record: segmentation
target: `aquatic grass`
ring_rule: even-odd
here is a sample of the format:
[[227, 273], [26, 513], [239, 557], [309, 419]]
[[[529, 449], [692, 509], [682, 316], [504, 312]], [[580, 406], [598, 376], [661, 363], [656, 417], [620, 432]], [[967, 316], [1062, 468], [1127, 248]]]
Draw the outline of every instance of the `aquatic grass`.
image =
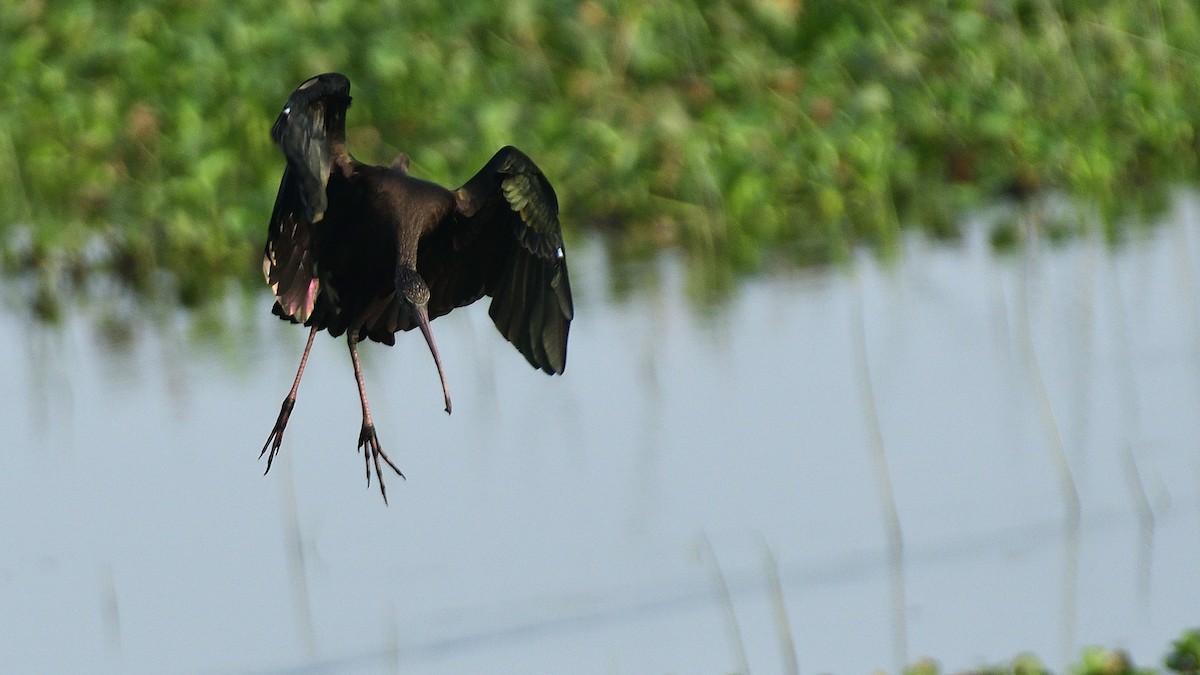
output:
[[[1192, 629], [1184, 632], [1182, 636], [1172, 644], [1172, 648], [1163, 659], [1164, 670], [1136, 666], [1129, 654], [1122, 650], [1090, 646], [1082, 650], [1078, 661], [1070, 666], [1067, 672], [1077, 675], [1151, 675], [1164, 672], [1191, 674], [1200, 672], [1200, 630]], [[1008, 663], [987, 666], [966, 672], [970, 675], [1050, 675], [1053, 671], [1047, 668], [1038, 657], [1032, 654], [1021, 654]], [[905, 669], [905, 675], [938, 675], [943, 671], [935, 660], [923, 659]]]
[[1173, 643], [1171, 651], [1164, 660], [1166, 667], [1172, 671], [1192, 675], [1200, 673], [1200, 628], [1187, 631], [1177, 640]]
[[[0, 7], [0, 64], [6, 71], [0, 120], [0, 153], [9, 157], [0, 190], [0, 259], [8, 270], [83, 269], [129, 275], [136, 281], [159, 269], [181, 278], [180, 292], [192, 299], [223, 278], [251, 279], [282, 163], [266, 132], [283, 98], [301, 79], [326, 70], [346, 71], [355, 83], [349, 141], [363, 159], [386, 163], [399, 151], [412, 155], [414, 171], [449, 185], [464, 180], [500, 145], [511, 143], [528, 150], [555, 180], [569, 237], [597, 229], [620, 254], [647, 257], [667, 247], [683, 252], [698, 301], [720, 296], [740, 276], [780, 262], [801, 265], [845, 261], [858, 245], [894, 252], [903, 230], [954, 238], [960, 213], [999, 196], [1049, 188], [1100, 208], [1106, 228], [1156, 201], [1141, 196], [1196, 177], [1200, 105], [1200, 12], [1186, 0], [1143, 3], [1027, 0], [1016, 2], [801, 3], [794, 0], [665, 3], [600, 0], [552, 3], [336, 1], [313, 4], [252, 0], [219, 8], [164, 0], [131, 0], [112, 7], [72, 0], [52, 4], [26, 0]], [[109, 256], [84, 256], [82, 241], [107, 238]], [[20, 223], [33, 226], [33, 246], [23, 240]]]

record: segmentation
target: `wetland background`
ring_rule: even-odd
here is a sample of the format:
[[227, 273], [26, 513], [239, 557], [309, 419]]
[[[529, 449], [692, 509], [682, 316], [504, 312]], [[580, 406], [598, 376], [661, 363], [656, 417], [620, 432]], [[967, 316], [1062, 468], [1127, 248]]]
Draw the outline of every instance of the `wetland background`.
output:
[[[1089, 643], [1129, 649], [1139, 664], [1158, 664], [1170, 641], [1196, 620], [1200, 550], [1198, 228], [1194, 190], [1200, 110], [1200, 16], [1191, 2], [438, 2], [48, 3], [31, 0], [0, 6], [0, 236], [3, 271], [3, 493], [0, 655], [17, 669], [254, 670], [580, 671], [893, 670], [926, 654], [960, 670], [1029, 651], [1060, 671]], [[437, 321], [457, 410], [445, 419], [420, 344], [365, 350], [382, 440], [409, 475], [388, 510], [363, 488], [353, 444], [358, 418], [343, 345], [320, 339], [285, 443], [281, 475], [260, 478], [255, 460], [303, 346], [303, 332], [272, 319], [257, 260], [283, 162], [267, 131], [288, 93], [308, 76], [334, 69], [353, 80], [348, 142], [359, 159], [383, 163], [407, 151], [415, 174], [456, 186], [505, 143], [524, 148], [553, 180], [562, 205], [579, 305], [565, 378], [530, 373], [477, 306]]]

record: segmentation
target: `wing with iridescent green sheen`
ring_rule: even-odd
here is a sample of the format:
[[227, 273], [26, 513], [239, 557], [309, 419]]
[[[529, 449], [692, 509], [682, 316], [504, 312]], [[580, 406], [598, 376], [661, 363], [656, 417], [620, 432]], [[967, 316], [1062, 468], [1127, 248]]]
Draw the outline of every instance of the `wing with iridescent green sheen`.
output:
[[574, 314], [564, 245], [558, 215], [558, 202], [552, 186], [532, 160], [511, 145], [502, 149], [472, 178], [455, 192], [458, 208], [422, 240], [418, 256], [418, 270], [430, 288], [429, 314], [434, 318], [487, 295], [493, 298], [488, 312], [500, 333], [520, 351], [531, 365], [549, 374], [561, 374], [565, 369], [568, 332]]

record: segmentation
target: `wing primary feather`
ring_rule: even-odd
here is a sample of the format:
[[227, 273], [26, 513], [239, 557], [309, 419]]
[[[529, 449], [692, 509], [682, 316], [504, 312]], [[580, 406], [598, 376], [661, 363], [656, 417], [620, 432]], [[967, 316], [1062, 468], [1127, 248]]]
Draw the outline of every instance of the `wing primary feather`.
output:
[[558, 260], [555, 273], [554, 278], [551, 284], [559, 303], [559, 307], [563, 316], [568, 322], [574, 318], [573, 305], [566, 260], [563, 258]]
[[545, 306], [546, 292], [543, 266], [531, 260], [529, 265], [530, 275], [525, 291], [526, 295], [530, 298], [526, 322], [528, 337], [529, 356], [532, 363], [536, 368], [543, 369], [548, 360], [544, 347], [542, 337], [545, 324]]
[[455, 272], [463, 276], [448, 285], [460, 303], [470, 302], [465, 276], [469, 268], [477, 274], [475, 288], [492, 297], [489, 313], [499, 332], [536, 368], [552, 374], [564, 372], [566, 356], [566, 341], [573, 310], [555, 192], [538, 167], [524, 153], [510, 146], [500, 149], [479, 172], [455, 192], [456, 211], [454, 235], [440, 240], [447, 251], [453, 243]]
[[542, 310], [544, 315], [542, 332], [540, 336], [543, 352], [547, 356], [541, 368], [548, 373], [562, 373], [564, 365], [561, 353], [562, 335], [562, 317], [558, 310], [558, 301], [551, 289], [547, 289], [542, 298]]
[[519, 254], [514, 257], [514, 272], [508, 292], [510, 304], [512, 308], [509, 316], [510, 322], [506, 332], [514, 343], [519, 345], [522, 352], [527, 354], [527, 346], [522, 343], [523, 324], [527, 318], [526, 299], [524, 291], [528, 286], [528, 267], [526, 257]]

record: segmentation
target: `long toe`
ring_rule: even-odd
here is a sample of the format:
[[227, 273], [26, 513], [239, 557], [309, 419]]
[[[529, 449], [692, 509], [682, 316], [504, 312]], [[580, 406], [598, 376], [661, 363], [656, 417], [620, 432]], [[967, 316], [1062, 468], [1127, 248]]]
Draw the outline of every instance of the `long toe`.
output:
[[391, 469], [401, 478], [407, 480], [404, 475], [392, 461], [388, 455], [377, 444], [377, 450], [378, 456], [382, 458]]
[[378, 445], [378, 440], [373, 425], [363, 424], [358, 441], [358, 449], [363, 455], [366, 480], [368, 488], [371, 486], [371, 467], [372, 445]]
[[282, 439], [286, 426], [295, 403], [295, 398], [288, 397], [284, 401], [274, 427], [260, 453], [259, 459], [270, 450], [267, 461], [267, 465], [264, 475], [269, 472], [275, 457], [278, 453], [281, 447]]
[[262, 452], [260, 452], [259, 459], [267, 452], [269, 445], [270, 449], [270, 454], [268, 455], [267, 464], [264, 474], [265, 475], [270, 471], [274, 458], [278, 452], [281, 442], [282, 434], [277, 430], [272, 432], [263, 448]]
[[270, 472], [274, 459], [277, 455], [281, 447], [283, 433], [284, 429], [283, 425], [277, 423], [260, 452], [259, 459], [265, 454], [269, 452], [267, 456], [267, 464], [264, 475]]
[[403, 478], [403, 475], [382, 449], [373, 425], [364, 422], [359, 439], [359, 447], [362, 451], [365, 465], [367, 483], [370, 487], [371, 471], [372, 465], [374, 466], [375, 474], [383, 499], [387, 504], [386, 486], [383, 480], [381, 458], [399, 475]]

